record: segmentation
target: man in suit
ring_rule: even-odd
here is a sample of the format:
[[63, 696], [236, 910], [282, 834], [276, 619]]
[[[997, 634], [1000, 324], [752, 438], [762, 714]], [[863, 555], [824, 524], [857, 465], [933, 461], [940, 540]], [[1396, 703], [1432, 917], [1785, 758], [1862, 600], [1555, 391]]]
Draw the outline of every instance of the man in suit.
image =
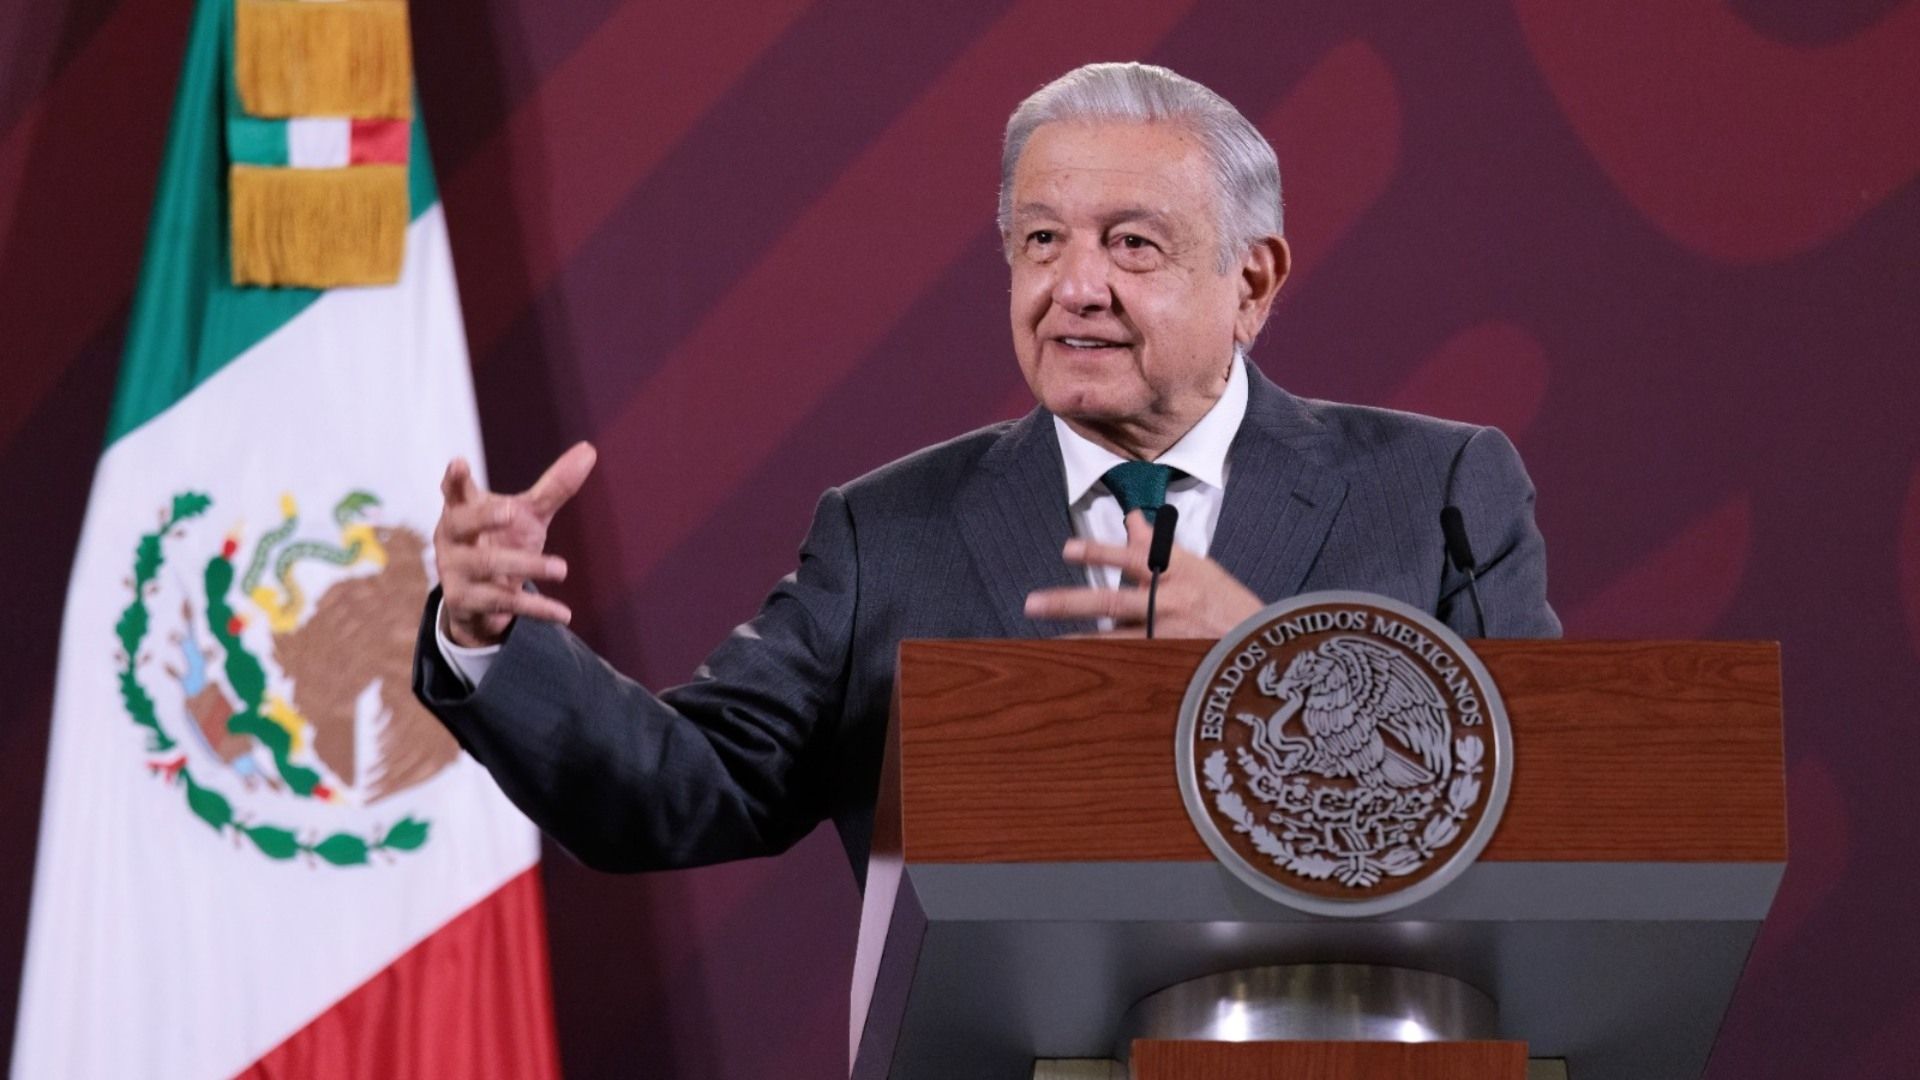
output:
[[1342, 588], [1377, 592], [1433, 612], [1462, 632], [1482, 632], [1460, 603], [1466, 580], [1445, 562], [1440, 508], [1459, 506], [1468, 525], [1491, 636], [1554, 636], [1560, 627], [1545, 598], [1544, 544], [1533, 522], [1533, 490], [1511, 444], [1497, 431], [1400, 413], [1295, 399], [1244, 359], [1288, 273], [1275, 155], [1260, 134], [1223, 98], [1160, 67], [1102, 63], [1071, 71], [1024, 102], [1008, 122], [999, 220], [1011, 271], [1013, 350], [1040, 405], [1027, 416], [930, 447], [823, 495], [794, 571], [686, 684], [656, 695], [614, 671], [564, 628], [569, 612], [528, 585], [565, 576], [565, 562], [543, 552], [547, 526], [593, 467], [592, 447], [576, 445], [522, 495], [480, 492], [463, 462], [450, 464], [435, 551], [442, 584], [429, 599], [417, 642], [414, 691], [525, 812], [586, 863], [613, 871], [682, 866], [781, 852], [831, 816], [858, 876], [864, 874], [898, 643], [906, 638], [1141, 632], [1148, 519], [1164, 504], [1179, 509], [1176, 551], [1159, 587], [1158, 634], [1218, 638], [1266, 604], [1305, 590]]

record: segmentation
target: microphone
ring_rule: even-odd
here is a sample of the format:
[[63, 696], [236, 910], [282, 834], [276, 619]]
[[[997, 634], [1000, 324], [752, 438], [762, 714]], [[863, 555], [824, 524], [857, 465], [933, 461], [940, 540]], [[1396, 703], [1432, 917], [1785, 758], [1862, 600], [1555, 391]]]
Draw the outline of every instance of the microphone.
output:
[[1445, 505], [1440, 512], [1440, 522], [1449, 559], [1456, 570], [1465, 574], [1468, 582], [1468, 589], [1476, 617], [1480, 637], [1486, 637], [1486, 621], [1477, 588], [1476, 564], [1469, 542], [1462, 512], [1454, 505]]
[[1154, 638], [1155, 610], [1157, 598], [1157, 585], [1160, 574], [1166, 570], [1169, 564], [1173, 541], [1178, 519], [1178, 511], [1170, 504], [1160, 506], [1156, 512], [1148, 558], [1150, 580], [1146, 619], [1146, 638]]

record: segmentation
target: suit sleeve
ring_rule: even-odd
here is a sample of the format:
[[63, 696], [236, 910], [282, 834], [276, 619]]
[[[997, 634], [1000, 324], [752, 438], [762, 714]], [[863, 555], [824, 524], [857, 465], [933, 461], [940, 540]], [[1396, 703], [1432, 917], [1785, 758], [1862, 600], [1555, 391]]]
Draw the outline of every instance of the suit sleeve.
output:
[[842, 495], [830, 489], [820, 502], [795, 571], [776, 586], [755, 618], [735, 629], [687, 684], [656, 695], [616, 671], [567, 629], [531, 618], [516, 621], [491, 668], [471, 693], [439, 653], [433, 637], [440, 590], [429, 596], [414, 659], [414, 691], [525, 814], [584, 863], [597, 869], [623, 871], [684, 867], [784, 851], [826, 815], [820, 734], [837, 723], [844, 697], [854, 608], [857, 557], [852, 522]]
[[1446, 566], [1438, 615], [1461, 635], [1494, 638], [1550, 638], [1561, 636], [1561, 623], [1548, 601], [1545, 543], [1535, 521], [1535, 489], [1512, 442], [1496, 428], [1479, 428], [1457, 453], [1448, 481], [1448, 502], [1461, 509], [1476, 563], [1478, 586], [1486, 619], [1485, 633], [1479, 633], [1465, 576]]

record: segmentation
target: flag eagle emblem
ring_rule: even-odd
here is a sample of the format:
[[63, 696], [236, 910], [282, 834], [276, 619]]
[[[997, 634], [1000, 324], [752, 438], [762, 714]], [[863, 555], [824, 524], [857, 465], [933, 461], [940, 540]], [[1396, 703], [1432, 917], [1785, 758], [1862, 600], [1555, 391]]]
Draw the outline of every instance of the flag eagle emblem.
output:
[[120, 696], [128, 717], [144, 733], [147, 771], [183, 791], [186, 808], [210, 827], [269, 858], [353, 867], [396, 858], [425, 844], [431, 823], [385, 809], [454, 762], [458, 745], [410, 694], [408, 665], [418, 603], [427, 590], [426, 541], [416, 529], [377, 522], [378, 497], [355, 490], [334, 502], [326, 528], [305, 527], [294, 495], [282, 495], [277, 523], [251, 539], [239, 520], [220, 535], [208, 523], [215, 501], [203, 492], [176, 493], [162, 509], [155, 529], [138, 537], [128, 583], [132, 594], [115, 628]]

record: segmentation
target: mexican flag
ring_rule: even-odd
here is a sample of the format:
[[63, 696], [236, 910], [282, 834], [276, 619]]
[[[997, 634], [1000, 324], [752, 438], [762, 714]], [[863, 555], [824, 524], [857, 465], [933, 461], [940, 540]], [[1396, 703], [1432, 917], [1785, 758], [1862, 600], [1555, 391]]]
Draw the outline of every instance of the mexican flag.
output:
[[68, 591], [13, 1069], [15, 1077], [549, 1077], [557, 1072], [534, 829], [410, 695], [411, 644], [429, 582], [440, 473], [454, 454], [480, 461], [479, 435], [446, 230], [411, 89], [404, 6], [395, 0], [199, 0], [183, 71], [118, 388]]

